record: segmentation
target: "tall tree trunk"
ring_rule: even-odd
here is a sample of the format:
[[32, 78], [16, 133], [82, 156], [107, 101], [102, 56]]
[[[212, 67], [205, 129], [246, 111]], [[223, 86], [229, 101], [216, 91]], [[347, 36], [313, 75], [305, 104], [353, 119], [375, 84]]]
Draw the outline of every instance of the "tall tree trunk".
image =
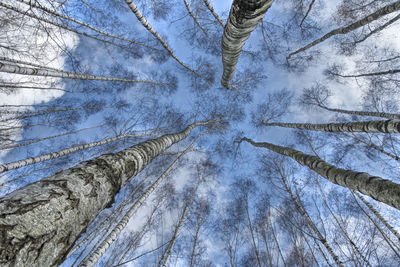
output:
[[255, 237], [254, 231], [253, 229], [253, 225], [250, 216], [249, 209], [248, 196], [246, 196], [246, 200], [245, 207], [247, 218], [249, 226], [249, 228], [252, 240], [254, 250], [259, 267], [263, 267], [262, 266], [259, 253], [256, 242]]
[[362, 116], [378, 117], [382, 118], [395, 119], [400, 119], [400, 114], [392, 113], [380, 112], [364, 111], [344, 110], [345, 109], [330, 108], [324, 105], [316, 105], [319, 107], [328, 111], [336, 112], [346, 114]]
[[[48, 23], [49, 24], [77, 34], [83, 36], [102, 42], [120, 47], [122, 48], [123, 47], [118, 44], [113, 42], [105, 39], [99, 38], [94, 35], [89, 34], [85, 32], [81, 32], [77, 30], [68, 27], [64, 25], [51, 20], [46, 19], [42, 17], [37, 16], [29, 12], [20, 9], [14, 6], [10, 5], [0, 2], [0, 6], [1, 6], [25, 16], [28, 16], [42, 22]], [[124, 40], [134, 44], [143, 46], [159, 52], [161, 51], [148, 45], [141, 43], [135, 42], [131, 40], [124, 38], [121, 37], [119, 38], [114, 35], [108, 34], [108, 35], [104, 32], [98, 32], [109, 37], [112, 37], [118, 39]], [[30, 6], [29, 9], [31, 8]]]
[[103, 241], [90, 256], [86, 261], [81, 263], [80, 266], [84, 267], [94, 266], [96, 263], [116, 239], [121, 232], [126, 226], [133, 215], [141, 206], [144, 202], [150, 195], [167, 176], [170, 172], [175, 166], [192, 148], [197, 140], [205, 134], [202, 134], [195, 139], [173, 162], [162, 174], [143, 194], [128, 211], [107, 237]]
[[133, 146], [117, 153], [106, 154], [79, 164], [72, 168], [58, 172], [53, 175], [34, 183], [28, 185], [5, 196], [0, 199], [0, 264], [11, 266], [53, 266], [61, 263], [76, 240], [100, 211], [111, 205], [117, 192], [157, 156], [173, 144], [180, 141], [188, 136], [194, 127], [208, 124], [212, 121], [193, 123], [180, 133], [166, 135]]
[[160, 50], [152, 47], [143, 43], [137, 42], [133, 40], [115, 35], [96, 28], [92, 26], [91, 25], [80, 21], [71, 17], [58, 13], [55, 11], [38, 4], [35, 2], [30, 1], [26, 0], [16, 0], [22, 3], [24, 3], [30, 6], [30, 7], [34, 7], [41, 10], [60, 18], [68, 20], [85, 27], [90, 29], [105, 36], [121, 40], [126, 41], [133, 44], [143, 46], [159, 52], [160, 52]]
[[347, 26], [338, 28], [331, 31], [320, 38], [301, 48], [293, 52], [288, 55], [287, 60], [288, 60], [294, 55], [304, 51], [320, 43], [333, 36], [340, 34], [346, 34], [350, 32], [368, 24], [384, 16], [394, 12], [400, 9], [400, 0], [393, 3], [388, 5], [387, 5], [373, 13], [368, 15], [361, 19]]
[[223, 72], [221, 83], [224, 87], [229, 88], [229, 83], [233, 76], [239, 56], [244, 45], [251, 33], [256, 27], [258, 23], [262, 19], [274, 0], [234, 0], [231, 8], [230, 13], [224, 32], [222, 40], [222, 58], [224, 71]]
[[193, 200], [195, 196], [201, 182], [201, 180], [199, 180], [196, 186], [193, 190], [189, 198], [186, 202], [184, 209], [181, 215], [178, 223], [174, 231], [171, 241], [166, 249], [163, 254], [157, 266], [161, 266], [166, 267], [167, 264], [171, 255], [176, 242], [178, 237], [178, 235], [182, 227], [186, 217], [186, 215]]
[[304, 16], [301, 21], [299, 25], [300, 29], [301, 28], [305, 20], [308, 16], [311, 11], [312, 8], [316, 0], [311, 0], [311, 1], [305, 15]]
[[174, 52], [156, 30], [154, 29], [143, 15], [137, 6], [133, 1], [134, 0], [125, 0], [126, 3], [141, 23], [162, 45], [177, 62], [185, 68], [192, 72], [196, 75], [201, 77], [201, 75], [196, 71], [191, 68], [184, 63], [176, 56]]
[[385, 75], [392, 75], [398, 73], [400, 73], [400, 69], [390, 69], [392, 70], [387, 70], [375, 72], [368, 73], [354, 74], [350, 74], [346, 75], [338, 73], [330, 72], [328, 73], [335, 76], [338, 76], [344, 78], [352, 78], [367, 77]]
[[252, 140], [245, 137], [241, 140], [248, 142], [254, 146], [266, 148], [282, 155], [291, 157], [299, 163], [308, 167], [323, 177], [334, 183], [348, 188], [369, 196], [376, 200], [384, 203], [400, 210], [400, 185], [388, 180], [362, 172], [358, 172], [339, 168], [327, 163], [318, 157], [306, 154], [291, 148], [279, 146], [264, 142], [255, 142]]
[[278, 171], [281, 177], [284, 186], [286, 190], [289, 194], [298, 211], [305, 220], [306, 220], [307, 224], [312, 231], [317, 235], [319, 241], [324, 245], [326, 249], [334, 260], [337, 265], [340, 266], [344, 267], [343, 263], [335, 253], [325, 237], [322, 234], [314, 223], [313, 221], [299, 199], [295, 196], [287, 183], [286, 177], [285, 176], [280, 166], [276, 165]]
[[264, 121], [263, 125], [268, 126], [277, 126], [281, 127], [294, 128], [308, 130], [320, 131], [333, 132], [354, 132], [377, 133], [400, 133], [400, 120], [385, 120], [381, 121], [368, 121], [356, 122], [334, 123], [322, 124], [300, 123], [265, 123]]
[[67, 71], [59, 70], [55, 71], [55, 70], [26, 67], [5, 63], [0, 63], [0, 72], [11, 73], [15, 74], [28, 75], [48, 77], [53, 77], [73, 79], [91, 80], [112, 81], [124, 82], [137, 83], [148, 83], [162, 86], [166, 86], [166, 84], [154, 81], [148, 80], [137, 80], [120, 78], [110, 77], [98, 76], [87, 74], [81, 74]]
[[188, 4], [187, 0], [183, 0], [186, 8], [189, 14], [192, 18], [193, 20], [200, 29], [208, 39], [209, 37], [209, 36], [205, 29], [201, 26], [198, 20], [195, 16], [190, 8], [189, 3]]

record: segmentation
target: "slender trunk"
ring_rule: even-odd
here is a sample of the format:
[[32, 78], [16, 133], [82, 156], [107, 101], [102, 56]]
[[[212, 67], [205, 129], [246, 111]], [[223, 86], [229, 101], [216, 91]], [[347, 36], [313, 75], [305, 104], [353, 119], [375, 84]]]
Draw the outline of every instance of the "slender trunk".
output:
[[[278, 251], [281, 258], [284, 266], [287, 267], [287, 265], [282, 251], [281, 247], [279, 243], [279, 241], [275, 232], [275, 229], [273, 224], [271, 220], [271, 218], [268, 219], [270, 220], [269, 222], [271, 226], [271, 231], [275, 242], [277, 246]], [[277, 258], [277, 263], [279, 260], [279, 258]]]
[[1, 150], [16, 148], [33, 144], [39, 142], [55, 138], [73, 134], [88, 130], [94, 129], [97, 128], [104, 126], [104, 123], [103, 125], [95, 126], [81, 129], [64, 133], [57, 135], [51, 136], [33, 140], [31, 141], [18, 144], [9, 145], [0, 147], [0, 151]]
[[98, 146], [101, 146], [121, 139], [130, 137], [145, 136], [150, 134], [137, 135], [133, 135], [125, 134], [95, 142], [90, 143], [72, 147], [68, 148], [55, 152], [42, 155], [21, 160], [0, 165], [0, 173], [11, 170], [20, 168], [26, 166], [50, 160], [73, 153], [79, 151]]
[[329, 204], [325, 194], [322, 189], [320, 184], [317, 180], [317, 185], [321, 194], [323, 201], [325, 205], [341, 230], [344, 235], [349, 242], [350, 244], [357, 253], [368, 266], [372, 267], [372, 266], [368, 260], [362, 253], [358, 247], [353, 240], [352, 240], [347, 232], [347, 230], [342, 226], [342, 222], [340, 222], [331, 208]]
[[334, 123], [322, 124], [300, 123], [265, 123], [264, 121], [263, 125], [268, 126], [276, 126], [283, 127], [300, 129], [309, 130], [331, 132], [354, 132], [377, 133], [400, 133], [400, 120], [384, 120], [382, 121], [368, 121], [356, 122]]
[[133, 146], [117, 153], [105, 154], [96, 158], [83, 162], [67, 170], [58, 172], [44, 179], [26, 186], [0, 198], [0, 259], [0, 263], [15, 266], [52, 266], [62, 263], [75, 241], [97, 215], [101, 211], [112, 204], [117, 192], [157, 156], [169, 147], [187, 137], [195, 126], [206, 125], [212, 121], [195, 123], [178, 133], [165, 135]]
[[256, 256], [257, 262], [259, 266], [259, 267], [263, 267], [262, 266], [260, 258], [258, 249], [256, 243], [253, 228], [249, 212], [248, 201], [248, 197], [246, 197], [246, 212], [249, 225], [249, 227], [251, 235], [253, 245], [255, 254]]
[[225, 88], [230, 88], [229, 83], [233, 76], [239, 56], [244, 45], [251, 33], [256, 27], [258, 23], [263, 17], [272, 4], [273, 0], [234, 0], [230, 12], [227, 24], [226, 23], [222, 41], [222, 53], [223, 69], [224, 69], [221, 83]]
[[197, 19], [190, 8], [189, 3], [188, 4], [187, 0], [183, 0], [187, 10], [189, 14], [192, 18], [196, 24], [208, 39], [209, 37], [209, 36], [205, 29], [201, 26]]
[[263, 238], [263, 239], [265, 246], [267, 257], [269, 264], [270, 267], [274, 266], [273, 265], [271, 250], [271, 248], [270, 248], [268, 243], [265, 229], [262, 229], [261, 231], [261, 235]]
[[199, 180], [196, 186], [193, 190], [190, 197], [186, 202], [184, 209], [180, 218], [178, 224], [175, 229], [172, 239], [167, 248], [163, 254], [157, 266], [161, 266], [166, 267], [167, 264], [171, 255], [176, 242], [178, 237], [178, 235], [182, 227], [184, 222], [191, 203], [195, 196], [201, 182], [201, 180]]
[[[190, 260], [190, 267], [193, 267], [195, 262], [195, 258], [197, 245], [200, 231], [202, 223], [198, 221], [195, 234], [195, 238], [194, 238], [192, 250]], [[201, 221], [201, 218], [200, 219]]]
[[148, 83], [162, 86], [166, 86], [166, 84], [154, 81], [148, 80], [137, 80], [120, 78], [110, 77], [98, 76], [87, 74], [81, 74], [67, 71], [59, 70], [55, 71], [55, 70], [25, 67], [24, 67], [0, 62], [0, 72], [11, 73], [15, 74], [28, 75], [50, 77], [64, 78], [73, 79], [90, 80], [113, 81], [121, 82], [140, 83]]
[[291, 190], [287, 183], [285, 175], [282, 172], [280, 166], [276, 166], [279, 172], [284, 186], [286, 190], [289, 194], [292, 200], [296, 207], [299, 212], [307, 222], [307, 224], [311, 229], [317, 236], [319, 241], [323, 244], [337, 265], [340, 266], [344, 267], [343, 263], [335, 253], [330, 245], [326, 239], [322, 234], [314, 223], [313, 221], [304, 207], [301, 203], [296, 197]]
[[279, 146], [264, 142], [259, 143], [245, 137], [241, 140], [247, 141], [254, 146], [266, 148], [282, 155], [291, 157], [299, 163], [306, 166], [328, 180], [334, 183], [348, 188], [369, 196], [378, 201], [382, 202], [395, 208], [400, 210], [400, 185], [388, 180], [362, 172], [356, 172], [351, 170], [347, 170], [339, 168], [327, 163], [318, 157], [306, 154], [291, 148]]
[[387, 229], [395, 235], [399, 242], [400, 242], [400, 235], [390, 224], [379, 212], [379, 211], [374, 208], [363, 196], [356, 192], [355, 193], [355, 194], [368, 208], [387, 228]]
[[367, 77], [383, 75], [392, 75], [398, 73], [400, 73], [400, 69], [391, 69], [393, 70], [388, 70], [376, 72], [367, 73], [355, 74], [344, 75], [342, 74], [330, 72], [330, 74], [344, 78], [352, 78]]
[[32, 86], [14, 85], [10, 85], [0, 84], [0, 87], [5, 88], [17, 89], [34, 90], [49, 90], [60, 91], [68, 93], [76, 93], [65, 89], [52, 87], [47, 87]]
[[310, 3], [305, 15], [304, 16], [301, 21], [299, 25], [299, 27], [302, 27], [302, 23], [303, 24], [305, 20], [308, 16], [315, 2], [315, 0], [312, 0], [311, 3]]
[[214, 10], [214, 9], [208, 0], [203, 0], [203, 1], [216, 20], [217, 20], [222, 27], [224, 27], [224, 23], [223, 22], [218, 15]]
[[400, 114], [392, 113], [381, 112], [363, 111], [346, 110], [342, 109], [330, 108], [323, 105], [316, 105], [321, 108], [329, 111], [341, 113], [346, 114], [363, 116], [378, 117], [382, 118], [395, 119], [400, 119]]
[[133, 44], [143, 46], [159, 52], [161, 51], [157, 49], [143, 43], [137, 42], [123, 37], [117, 36], [94, 27], [89, 24], [82, 22], [78, 20], [62, 14], [58, 13], [55, 11], [40, 5], [34, 2], [33, 2], [26, 0], [16, 0], [22, 3], [24, 3], [30, 6], [30, 7], [34, 7], [53, 15], [73, 22], [80, 25], [90, 29], [105, 36], [121, 40], [126, 41]]
[[341, 34], [346, 34], [350, 32], [368, 24], [384, 16], [394, 12], [400, 9], [400, 0], [393, 3], [388, 5], [387, 5], [373, 13], [368, 15], [361, 19], [347, 26], [338, 28], [331, 31], [320, 38], [301, 48], [293, 52], [288, 55], [287, 60], [288, 60], [294, 55], [304, 51], [320, 43], [333, 36]]
[[[63, 29], [74, 33], [83, 36], [99, 41], [120, 47], [122, 47], [121, 46], [113, 42], [109, 41], [108, 40], [99, 38], [93, 35], [91, 35], [85, 32], [81, 32], [77, 30], [68, 27], [64, 25], [35, 15], [26, 11], [18, 9], [17, 7], [3, 3], [0, 2], [0, 6], [1, 6], [25, 16], [28, 16], [35, 19]], [[157, 49], [145, 44], [136, 42], [128, 39], [109, 34], [107, 35], [104, 31], [100, 33], [106, 36], [127, 41], [134, 44], [143, 46], [151, 49], [157, 51], [161, 51]]]
[[193, 141], [190, 146], [186, 148], [184, 152], [179, 155], [174, 161], [150, 187], [143, 194], [128, 211], [107, 237], [103, 241], [90, 256], [86, 261], [81, 263], [80, 266], [94, 266], [96, 263], [110, 246], [116, 239], [121, 232], [126, 226], [133, 215], [141, 206], [144, 202], [150, 195], [167, 176], [169, 173], [175, 166], [191, 149], [194, 145], [196, 141], [204, 135], [203, 133]]
[[154, 29], [143, 15], [135, 3], [131, 0], [125, 0], [126, 3], [144, 27], [155, 37], [176, 61], [185, 68], [192, 72], [196, 75], [201, 77], [201, 75], [196, 71], [191, 68], [184, 63], [177, 57], [173, 51], [166, 42], [155, 29]]
[[382, 25], [376, 28], [362, 38], [354, 42], [357, 44], [360, 43], [364, 41], [371, 36], [376, 33], [381, 31], [398, 20], [399, 18], [400, 20], [400, 14], [395, 17]]

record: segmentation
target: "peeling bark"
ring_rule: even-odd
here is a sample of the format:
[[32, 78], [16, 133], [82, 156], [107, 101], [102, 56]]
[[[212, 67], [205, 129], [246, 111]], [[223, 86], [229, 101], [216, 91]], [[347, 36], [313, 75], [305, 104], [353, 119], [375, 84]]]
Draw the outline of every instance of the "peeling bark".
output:
[[114, 154], [105, 154], [94, 159], [83, 162], [70, 169], [58, 172], [51, 176], [26, 186], [0, 198], [0, 264], [7, 266], [53, 266], [62, 263], [71, 248], [80, 235], [93, 220], [99, 212], [113, 203], [116, 193], [158, 155], [175, 143], [187, 137], [194, 127], [207, 124], [212, 121], [195, 123], [189, 126], [181, 132], [174, 134], [169, 134], [138, 144]]
[[317, 131], [336, 132], [354, 132], [377, 133], [400, 133], [400, 120], [385, 120], [383, 121], [369, 121], [357, 122], [335, 123], [322, 124], [300, 123], [263, 123], [263, 125], [268, 126], [275, 126], [300, 129]]
[[328, 180], [334, 183], [348, 188], [369, 196], [376, 200], [400, 210], [400, 184], [398, 184], [386, 179], [368, 174], [368, 173], [342, 169], [334, 166], [324, 161], [318, 157], [306, 154], [291, 148], [279, 146], [264, 142], [255, 142], [252, 140], [245, 137], [241, 140], [248, 142], [254, 146], [266, 148], [282, 155], [291, 157], [292, 158], [302, 165], [306, 166]]
[[366, 25], [373, 21], [396, 11], [400, 10], [400, 0], [388, 5], [372, 13], [357, 21], [347, 26], [338, 28], [331, 31], [320, 38], [301, 48], [293, 52], [288, 55], [287, 60], [289, 60], [292, 56], [304, 51], [326, 40], [333, 36], [341, 34], [346, 34], [350, 32]]
[[226, 24], [222, 40], [222, 58], [224, 70], [221, 83], [224, 87], [229, 88], [229, 82], [233, 76], [239, 56], [246, 41], [259, 22], [263, 17], [272, 4], [273, 0], [234, 0], [230, 12], [228, 20]]

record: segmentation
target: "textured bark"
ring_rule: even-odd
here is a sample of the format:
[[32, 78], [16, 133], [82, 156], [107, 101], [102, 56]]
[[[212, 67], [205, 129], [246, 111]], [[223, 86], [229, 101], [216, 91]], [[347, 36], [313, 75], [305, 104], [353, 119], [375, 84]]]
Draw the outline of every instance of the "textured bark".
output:
[[79, 164], [72, 168], [58, 172], [53, 175], [34, 183], [28, 185], [5, 196], [0, 199], [0, 264], [7, 266], [53, 266], [61, 263], [76, 240], [100, 211], [112, 204], [114, 197], [118, 191], [158, 155], [173, 144], [187, 137], [194, 127], [207, 124], [210, 122], [199, 122], [191, 125], [181, 132], [174, 134], [169, 134], [138, 144], [114, 154], [106, 154]]
[[26, 0], [16, 0], [22, 3], [24, 3], [30, 6], [30, 7], [34, 7], [60, 18], [68, 20], [85, 27], [90, 29], [105, 36], [121, 40], [137, 45], [143, 46], [159, 52], [161, 51], [157, 49], [143, 43], [137, 42], [130, 39], [115, 35], [104, 31], [94, 27], [89, 24], [80, 21], [71, 17], [58, 13], [55, 11], [40, 5], [35, 2], [30, 1]]
[[224, 27], [224, 23], [223, 22], [218, 15], [214, 10], [214, 9], [208, 0], [203, 0], [203, 1], [216, 20], [217, 20], [222, 27]]
[[[38, 20], [52, 25], [63, 29], [86, 37], [106, 43], [117, 46], [119, 46], [119, 45], [110, 41], [96, 37], [96, 36], [70, 28], [64, 25], [35, 15], [26, 11], [20, 9], [11, 5], [10, 5], [0, 2], [0, 6], [4, 7], [18, 13]], [[108, 35], [104, 32], [101, 31], [100, 33], [107, 36], [127, 41], [134, 44], [144, 46], [151, 49], [157, 51], [161, 51], [157, 49], [142, 43], [135, 42], [131, 40], [123, 38], [119, 38], [114, 35], [108, 34]]]
[[73, 79], [91, 80], [112, 81], [124, 82], [137, 83], [147, 83], [159, 85], [166, 86], [166, 84], [158, 82], [147, 80], [137, 80], [120, 78], [110, 77], [98, 76], [87, 74], [81, 74], [67, 71], [59, 70], [56, 71], [51, 69], [45, 68], [44, 69], [28, 67], [19, 66], [11, 64], [3, 63], [0, 62], [0, 72], [11, 73], [15, 74], [28, 75], [49, 77], [53, 77]]
[[194, 70], [181, 61], [175, 54], [174, 52], [156, 30], [154, 29], [143, 15], [135, 3], [131, 0], [125, 0], [126, 3], [141, 23], [162, 45], [177, 62], [185, 68], [192, 72], [198, 76], [201, 76], [198, 72]]
[[369, 196], [376, 200], [384, 203], [400, 210], [400, 185], [389, 180], [384, 179], [380, 177], [370, 175], [368, 173], [342, 169], [329, 164], [318, 157], [306, 154], [291, 148], [279, 146], [264, 142], [254, 142], [252, 139], [244, 138], [241, 140], [248, 142], [254, 146], [266, 148], [282, 155], [291, 157], [300, 164], [308, 167], [323, 177], [334, 183], [348, 188]]
[[335, 123], [321, 124], [299, 123], [262, 123], [266, 126], [277, 126], [281, 127], [294, 128], [308, 130], [320, 131], [333, 132], [354, 132], [377, 133], [400, 133], [400, 120], [386, 120], [382, 121], [371, 121], [357, 122]]
[[283, 183], [286, 190], [289, 194], [292, 200], [300, 214], [302, 215], [307, 222], [307, 224], [312, 231], [317, 235], [318, 239], [324, 246], [334, 260], [337, 265], [343, 267], [344, 267], [343, 263], [335, 253], [325, 237], [324, 237], [315, 224], [302, 204], [300, 200], [295, 196], [287, 183], [286, 177], [285, 176], [282, 172], [280, 166], [276, 166], [280, 174]]
[[388, 5], [372, 13], [357, 21], [347, 26], [338, 28], [331, 31], [320, 38], [301, 48], [293, 52], [288, 55], [287, 60], [288, 60], [294, 55], [304, 51], [320, 43], [333, 36], [341, 34], [346, 34], [350, 32], [366, 25], [371, 22], [391, 13], [396, 12], [394, 11], [400, 10], [400, 0]]
[[234, 0], [230, 12], [227, 24], [226, 23], [222, 41], [222, 58], [224, 71], [223, 72], [221, 83], [224, 87], [229, 88], [229, 83], [233, 76], [239, 56], [244, 45], [251, 33], [256, 27], [258, 23], [263, 17], [272, 4], [273, 0]]
[[321, 108], [329, 111], [341, 113], [346, 114], [362, 116], [378, 117], [382, 118], [395, 119], [400, 119], [400, 114], [392, 113], [380, 112], [364, 111], [344, 110], [345, 109], [330, 108], [326, 106], [322, 105], [316, 105]]
[[176, 165], [191, 149], [199, 138], [204, 135], [201, 135], [193, 141], [190, 146], [185, 149], [173, 162], [162, 174], [143, 194], [128, 211], [107, 237], [106, 237], [86, 261], [81, 263], [80, 266], [85, 267], [94, 266], [96, 263], [111, 245], [117, 238], [118, 236], [128, 223], [130, 219], [134, 214], [142, 205], [144, 202], [150, 195], [167, 176], [170, 172]]

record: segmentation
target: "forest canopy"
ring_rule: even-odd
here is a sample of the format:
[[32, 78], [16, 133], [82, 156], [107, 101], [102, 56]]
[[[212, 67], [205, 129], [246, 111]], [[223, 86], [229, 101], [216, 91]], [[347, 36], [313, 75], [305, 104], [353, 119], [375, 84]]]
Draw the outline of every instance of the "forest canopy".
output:
[[400, 101], [400, 0], [243, 0], [223, 1], [201, 0], [0, 0], [0, 266], [281, 266], [399, 266], [400, 262]]

